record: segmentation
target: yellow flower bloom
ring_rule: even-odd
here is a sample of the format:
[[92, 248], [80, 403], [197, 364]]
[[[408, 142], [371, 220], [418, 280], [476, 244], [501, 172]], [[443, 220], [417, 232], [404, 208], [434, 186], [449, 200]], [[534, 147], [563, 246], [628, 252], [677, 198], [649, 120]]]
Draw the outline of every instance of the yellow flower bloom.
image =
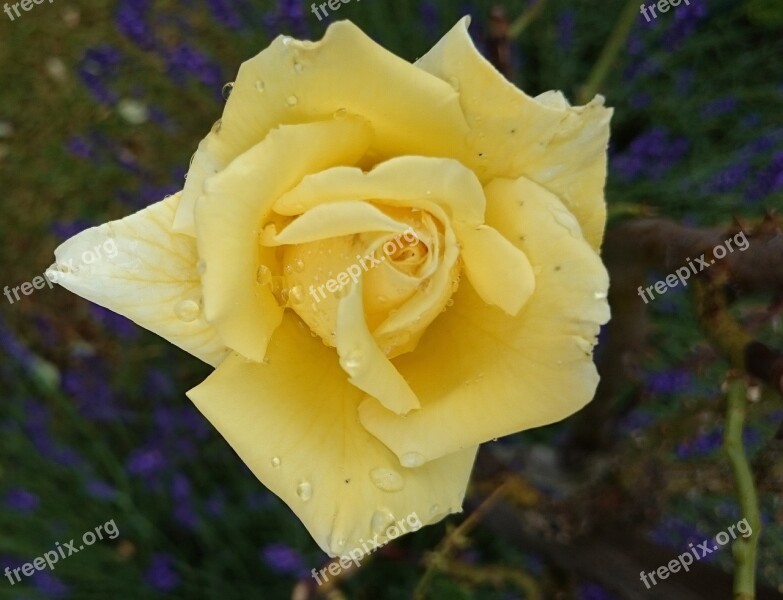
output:
[[[213, 374], [188, 394], [263, 483], [290, 506], [326, 553], [343, 556], [369, 539], [383, 544], [388, 526], [414, 512], [426, 525], [460, 510], [478, 443], [563, 419], [590, 401], [598, 381], [591, 354], [600, 325], [608, 321], [608, 277], [598, 255], [605, 222], [604, 186], [610, 113], [599, 96], [584, 107], [571, 107], [558, 91], [530, 98], [503, 79], [477, 52], [468, 35], [466, 17], [414, 65], [380, 48], [348, 21], [331, 25], [322, 41], [316, 43], [281, 37], [241, 67], [221, 119], [197, 148], [183, 191], [128, 217], [81, 233], [60, 246], [49, 274], [69, 290], [124, 315], [217, 368]], [[117, 255], [73, 270], [57, 267], [106, 239], [115, 240]]]

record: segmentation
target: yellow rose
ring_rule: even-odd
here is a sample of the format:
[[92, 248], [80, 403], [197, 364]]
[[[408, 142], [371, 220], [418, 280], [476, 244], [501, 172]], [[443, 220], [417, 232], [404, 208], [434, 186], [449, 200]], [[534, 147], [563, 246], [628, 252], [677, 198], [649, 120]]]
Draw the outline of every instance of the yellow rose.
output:
[[[198, 148], [182, 191], [127, 218], [87, 230], [59, 246], [49, 275], [73, 292], [124, 315], [216, 367], [215, 373], [188, 394], [263, 483], [292, 508], [324, 551], [335, 556], [400, 534], [392, 525], [413, 515], [427, 525], [460, 510], [478, 443], [560, 420], [590, 401], [598, 380], [591, 356], [599, 326], [608, 320], [608, 277], [598, 255], [605, 222], [604, 187], [610, 113], [600, 96], [584, 107], [571, 107], [558, 91], [531, 98], [515, 88], [479, 55], [467, 34], [467, 17], [413, 65], [380, 48], [350, 22], [333, 23], [320, 43], [281, 38], [241, 67], [222, 117]], [[74, 269], [57, 267], [107, 239], [116, 241], [117, 255]]]

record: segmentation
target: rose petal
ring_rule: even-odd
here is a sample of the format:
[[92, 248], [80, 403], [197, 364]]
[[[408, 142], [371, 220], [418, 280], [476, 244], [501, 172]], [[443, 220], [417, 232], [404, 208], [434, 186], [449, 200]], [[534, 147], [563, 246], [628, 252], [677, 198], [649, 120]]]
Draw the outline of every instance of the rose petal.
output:
[[561, 94], [550, 93], [533, 99], [510, 83], [478, 52], [468, 33], [470, 19], [466, 16], [427, 53], [416, 62], [416, 66], [455, 86], [459, 92], [459, 100], [471, 130], [468, 140], [468, 151], [462, 162], [475, 171], [484, 183], [498, 177], [515, 178], [524, 175], [554, 192], [577, 218], [589, 243], [596, 249], [600, 246], [606, 219], [606, 212], [603, 194], [606, 172], [606, 154], [612, 110], [603, 107], [603, 97], [599, 96], [583, 107], [570, 107]]
[[462, 246], [462, 257], [466, 275], [478, 294], [486, 303], [498, 306], [510, 315], [516, 315], [531, 295], [535, 287], [535, 279], [533, 270], [525, 254], [494, 229], [485, 225], [476, 228], [463, 226], [456, 230], [457, 236]]
[[349, 381], [355, 386], [377, 399], [383, 406], [397, 414], [405, 414], [420, 407], [419, 401], [405, 380], [381, 350], [369, 330], [365, 321], [362, 297], [362, 279], [358, 280], [338, 305], [336, 332], [337, 351], [340, 357], [340, 364], [350, 377]]
[[207, 267], [203, 278], [205, 307], [208, 320], [217, 328], [226, 345], [249, 359], [259, 361], [263, 359], [266, 346], [282, 316], [282, 311], [268, 286], [257, 280], [257, 271], [260, 265], [259, 229], [276, 199], [295, 185], [304, 174], [325, 169], [340, 164], [352, 164], [366, 151], [370, 131], [362, 120], [346, 119], [281, 127], [269, 134], [266, 139], [246, 152], [219, 174], [209, 179], [196, 208], [199, 253]]
[[447, 157], [468, 133], [455, 91], [446, 83], [424, 72], [375, 43], [349, 20], [332, 23], [320, 42], [298, 41], [280, 35], [266, 50], [241, 65], [219, 126], [201, 142], [192, 162], [183, 193], [183, 201], [175, 220], [175, 231], [194, 233], [193, 207], [202, 190], [205, 179], [225, 168], [232, 160], [262, 140], [278, 124], [309, 122], [333, 117], [336, 112], [363, 116], [370, 122], [374, 133], [373, 152], [380, 157], [414, 154]]
[[[218, 365], [228, 353], [216, 330], [206, 322], [200, 308], [202, 290], [197, 265], [196, 242], [190, 237], [171, 233], [170, 226], [179, 198], [178, 193], [123, 219], [85, 230], [66, 241], [55, 250], [56, 263], [47, 270], [47, 276], [72, 292], [128, 318], [213, 366]], [[102, 251], [99, 259], [86, 265], [83, 259], [87, 253], [97, 255], [97, 249]]]
[[380, 163], [367, 173], [358, 168], [340, 167], [308, 176], [295, 188], [283, 196], [275, 203], [274, 210], [283, 215], [298, 215], [316, 205], [348, 199], [361, 198], [377, 200], [393, 206], [421, 208], [423, 202], [434, 203], [443, 208], [453, 221], [475, 225], [483, 223], [486, 203], [481, 185], [475, 175], [456, 160], [418, 156], [402, 156]]
[[262, 244], [269, 246], [306, 243], [347, 235], [369, 232], [402, 232], [409, 228], [406, 224], [396, 221], [371, 204], [359, 201], [344, 201], [325, 205], [316, 206], [306, 212], [287, 226], [278, 235], [262, 235]]
[[363, 401], [359, 411], [362, 424], [396, 453], [401, 460], [414, 451], [428, 461], [496, 437], [555, 422], [575, 412], [592, 398], [598, 379], [591, 353], [600, 325], [609, 319], [607, 302], [608, 276], [597, 254], [583, 238], [576, 220], [552, 193], [523, 177], [516, 181], [498, 180], [487, 186], [487, 222], [525, 253], [537, 274], [534, 293], [517, 316], [511, 317], [486, 304], [470, 286], [461, 286], [454, 298], [454, 306], [431, 324], [414, 353], [395, 358], [395, 365], [419, 398], [423, 408], [399, 418], [374, 400]]
[[323, 550], [331, 555], [346, 555], [371, 539], [381, 544], [387, 540], [386, 527], [392, 524], [391, 518], [405, 520], [408, 532], [418, 516], [422, 524], [435, 523], [449, 513], [459, 511], [477, 448], [471, 447], [418, 468], [400, 469], [398, 459], [357, 422], [355, 410], [363, 393], [348, 382], [331, 349], [327, 348], [296, 323], [297, 318], [288, 312], [268, 349], [269, 364], [250, 363], [233, 354], [203, 383], [187, 394], [221, 433], [261, 481], [291, 507]]

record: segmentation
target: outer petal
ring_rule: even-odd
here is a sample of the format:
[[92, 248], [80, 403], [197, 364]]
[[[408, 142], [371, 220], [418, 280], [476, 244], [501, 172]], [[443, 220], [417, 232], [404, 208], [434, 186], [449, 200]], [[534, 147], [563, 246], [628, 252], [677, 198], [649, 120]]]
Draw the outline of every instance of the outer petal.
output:
[[609, 122], [612, 111], [603, 107], [603, 99], [600, 95], [584, 107], [570, 107], [561, 94], [551, 93], [532, 99], [510, 83], [479, 54], [468, 34], [469, 18], [465, 17], [425, 55], [417, 61], [416, 66], [454, 85], [459, 91], [459, 100], [471, 130], [465, 164], [473, 168], [484, 182], [500, 177], [515, 179], [523, 174], [555, 193], [576, 216], [589, 243], [596, 249], [600, 246], [606, 219], [606, 212], [603, 194], [606, 172], [606, 151], [609, 135]]
[[260, 141], [275, 127], [281, 124], [303, 123], [330, 118], [338, 111], [361, 116], [370, 122], [374, 132], [373, 151], [379, 158], [412, 154], [435, 156], [449, 156], [452, 149], [459, 146], [467, 133], [467, 127], [454, 90], [446, 83], [424, 72], [375, 43], [353, 24], [345, 20], [331, 24], [321, 42], [302, 42], [281, 36], [258, 55], [241, 66], [220, 124], [199, 145], [186, 181], [181, 209], [177, 213], [175, 229], [193, 233], [193, 207], [207, 178], [223, 169], [236, 157]]
[[357, 423], [355, 411], [362, 394], [348, 382], [332, 351], [312, 338], [296, 317], [287, 313], [269, 348], [269, 364], [250, 363], [233, 354], [203, 383], [188, 394], [198, 407], [213, 423], [262, 482], [285, 501], [302, 521], [321, 548], [330, 555], [345, 555], [372, 539], [379, 543], [386, 539], [385, 530], [392, 523], [415, 513], [423, 524], [436, 522], [449, 513], [459, 511], [476, 451], [475, 446], [415, 469], [400, 469], [396, 457]]
[[487, 187], [487, 222], [526, 253], [537, 275], [535, 291], [516, 318], [484, 303], [470, 286], [461, 286], [454, 298], [454, 306], [429, 326], [414, 355], [401, 355], [394, 362], [420, 400], [423, 408], [400, 418], [370, 399], [360, 406], [360, 421], [403, 460], [414, 452], [427, 461], [496, 437], [555, 422], [575, 412], [592, 398], [598, 379], [592, 359], [592, 348], [600, 325], [609, 319], [607, 302], [608, 276], [598, 256], [583, 238], [577, 222], [554, 195], [524, 177], [518, 181], [498, 180]]
[[[206, 322], [198, 307], [201, 300], [201, 284], [197, 269], [197, 256], [195, 239], [172, 233], [170, 227], [180, 196], [176, 194], [131, 216], [83, 231], [60, 245], [55, 251], [56, 263], [47, 270], [47, 276], [72, 292], [130, 319], [213, 366], [219, 364], [228, 352], [214, 328]], [[83, 259], [99, 252], [101, 257], [87, 265]]]
[[269, 287], [258, 281], [256, 276], [261, 260], [259, 241], [260, 226], [277, 198], [297, 184], [303, 175], [341, 164], [352, 164], [362, 156], [367, 148], [369, 133], [366, 123], [360, 120], [347, 118], [323, 122], [281, 127], [233, 162], [230, 166], [207, 182], [204, 196], [200, 197], [196, 208], [199, 253], [206, 266], [204, 281], [205, 310], [209, 321], [215, 325], [226, 345], [248, 358], [259, 361], [263, 358], [267, 343], [282, 317], [282, 309], [277, 303]]

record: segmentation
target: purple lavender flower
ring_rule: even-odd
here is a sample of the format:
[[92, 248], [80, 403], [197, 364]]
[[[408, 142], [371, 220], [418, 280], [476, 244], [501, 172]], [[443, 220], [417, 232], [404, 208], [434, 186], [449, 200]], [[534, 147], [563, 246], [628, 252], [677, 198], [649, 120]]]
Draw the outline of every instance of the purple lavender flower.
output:
[[692, 377], [690, 373], [684, 370], [678, 369], [673, 369], [660, 372], [648, 373], [646, 378], [645, 387], [650, 394], [677, 394], [686, 392], [692, 387]]
[[242, 28], [243, 22], [241, 17], [233, 0], [207, 0], [208, 7], [216, 20], [232, 30], [238, 30]]
[[112, 486], [107, 483], [97, 479], [93, 479], [88, 482], [85, 487], [86, 493], [92, 498], [99, 500], [113, 500], [117, 495], [117, 490]]
[[299, 575], [307, 570], [304, 558], [298, 551], [282, 543], [275, 543], [263, 547], [261, 551], [261, 556], [264, 563], [273, 571], [279, 574], [300, 576]]
[[167, 463], [161, 449], [154, 447], [143, 447], [133, 451], [128, 460], [126, 466], [127, 470], [133, 475], [141, 476], [147, 478], [155, 478], [163, 469]]
[[110, 367], [99, 357], [92, 356], [82, 358], [72, 367], [65, 369], [62, 376], [62, 388], [64, 392], [72, 396], [76, 401], [78, 410], [85, 418], [95, 421], [111, 421], [116, 419], [121, 412], [120, 406], [109, 384]]
[[771, 162], [756, 175], [755, 182], [752, 186], [746, 193], [746, 200], [753, 202], [757, 202], [783, 188], [783, 151], [776, 153], [772, 158]]
[[562, 11], [557, 15], [556, 22], [557, 35], [558, 45], [566, 51], [570, 50], [573, 46], [575, 27], [575, 19], [574, 10], [567, 9]]
[[691, 0], [690, 4], [679, 6], [675, 11], [669, 28], [664, 35], [662, 41], [663, 46], [670, 50], [678, 48], [685, 39], [690, 36], [699, 24], [707, 15], [707, 9], [705, 0]]
[[588, 582], [579, 587], [577, 596], [578, 600], [615, 600], [618, 598], [610, 593], [601, 586], [597, 584]]
[[736, 109], [739, 103], [737, 98], [732, 95], [718, 98], [707, 103], [702, 107], [702, 115], [706, 117], [716, 117], [724, 115], [731, 112]]
[[11, 510], [25, 514], [33, 513], [40, 506], [40, 499], [37, 495], [21, 487], [15, 487], [8, 490], [4, 497], [4, 504]]
[[114, 105], [120, 97], [106, 86], [106, 81], [113, 76], [122, 60], [122, 54], [116, 49], [107, 45], [103, 45], [88, 49], [79, 64], [78, 71], [80, 77], [93, 97], [101, 104]]
[[115, 19], [118, 29], [129, 39], [141, 48], [147, 50], [151, 49], [156, 45], [154, 33], [149, 23], [149, 14], [151, 6], [151, 0], [122, 0], [116, 12]]
[[170, 592], [180, 586], [181, 579], [174, 567], [174, 557], [166, 553], [155, 553], [152, 558], [144, 576], [146, 582], [155, 589], [162, 592]]
[[49, 598], [58, 598], [67, 597], [70, 592], [70, 588], [57, 577], [50, 572], [42, 571], [37, 571], [30, 577], [34, 587], [41, 592], [44, 597]]

